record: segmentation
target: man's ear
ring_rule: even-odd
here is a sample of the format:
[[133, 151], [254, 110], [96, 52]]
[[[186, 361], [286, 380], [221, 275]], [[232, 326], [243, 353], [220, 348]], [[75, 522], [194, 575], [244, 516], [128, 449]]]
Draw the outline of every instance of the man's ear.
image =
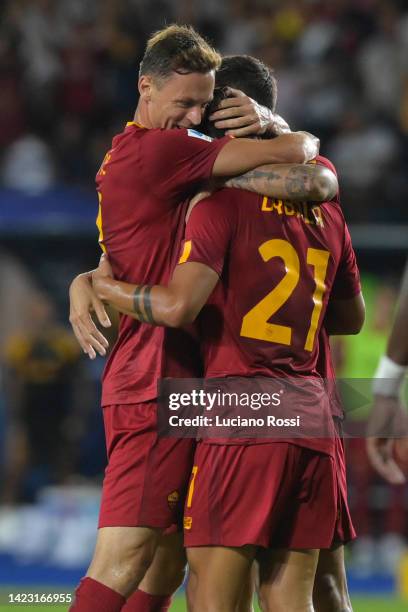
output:
[[138, 88], [140, 96], [145, 102], [150, 102], [151, 96], [153, 85], [153, 80], [151, 76], [147, 75], [142, 75], [139, 79], [138, 84]]

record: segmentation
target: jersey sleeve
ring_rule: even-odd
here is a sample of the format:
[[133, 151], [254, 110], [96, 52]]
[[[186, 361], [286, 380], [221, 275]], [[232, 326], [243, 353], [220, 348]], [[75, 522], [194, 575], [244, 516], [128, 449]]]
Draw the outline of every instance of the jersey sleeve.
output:
[[188, 196], [204, 181], [210, 178], [215, 160], [221, 150], [230, 139], [228, 136], [217, 140], [212, 139], [192, 129], [153, 129], [146, 132], [141, 143], [140, 161], [141, 177], [153, 194], [160, 198], [174, 199], [178, 202]]
[[185, 239], [182, 245], [180, 257], [178, 263], [193, 262], [201, 263], [211, 268], [221, 277], [224, 263], [235, 225], [236, 208], [223, 190], [199, 202], [192, 211], [186, 226]]
[[331, 294], [331, 299], [351, 299], [361, 292], [360, 276], [354, 251], [352, 245], [350, 234], [346, 224], [344, 224], [344, 235], [342, 256], [337, 271]]

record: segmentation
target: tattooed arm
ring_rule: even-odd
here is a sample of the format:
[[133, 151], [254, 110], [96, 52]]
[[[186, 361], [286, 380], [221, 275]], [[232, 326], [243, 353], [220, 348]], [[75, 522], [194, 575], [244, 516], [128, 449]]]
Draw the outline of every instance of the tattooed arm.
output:
[[218, 275], [214, 270], [203, 264], [194, 262], [188, 262], [176, 267], [171, 280], [167, 286], [157, 285], [139, 285], [122, 282], [112, 278], [108, 261], [104, 256], [98, 267], [92, 274], [93, 289], [100, 300], [109, 304], [117, 310], [142, 322], [154, 325], [162, 325], [172, 327], [180, 327], [193, 321], [203, 307], [218, 281]]
[[226, 186], [242, 189], [280, 199], [295, 201], [312, 201], [321, 202], [331, 200], [338, 191], [338, 183], [335, 174], [326, 167], [318, 164], [273, 164], [259, 167], [242, 175], [230, 179], [226, 182]]

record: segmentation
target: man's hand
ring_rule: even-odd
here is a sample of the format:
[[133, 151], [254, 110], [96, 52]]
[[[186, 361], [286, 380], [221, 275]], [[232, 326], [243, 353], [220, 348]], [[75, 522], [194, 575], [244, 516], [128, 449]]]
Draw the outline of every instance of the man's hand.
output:
[[97, 328], [91, 316], [90, 312], [95, 312], [98, 320], [104, 327], [110, 327], [111, 323], [102, 302], [93, 291], [91, 283], [91, 277], [92, 273], [88, 272], [77, 276], [70, 285], [69, 293], [70, 299], [70, 315], [69, 319], [76, 337], [84, 352], [92, 359], [96, 358], [96, 353], [102, 356], [106, 355], [106, 349], [109, 345], [107, 340]]
[[268, 133], [270, 136], [283, 134], [291, 131], [288, 125], [284, 119], [267, 108], [259, 104], [241, 91], [231, 88], [227, 88], [228, 97], [222, 100], [217, 111], [210, 116], [210, 120], [215, 122], [215, 128], [226, 130], [226, 134], [237, 137], [259, 136]]
[[396, 440], [376, 437], [369, 437], [366, 442], [367, 453], [372, 467], [389, 483], [395, 485], [405, 484], [406, 480], [406, 477], [397, 463], [394, 458], [394, 449]]
[[407, 434], [408, 430], [408, 417], [405, 411], [401, 407], [398, 398], [376, 395], [374, 405], [369, 418], [366, 447], [369, 460], [373, 468], [388, 482], [395, 485], [406, 483], [406, 477], [395, 459], [396, 449], [398, 453], [398, 458], [403, 458], [405, 445], [395, 436]]

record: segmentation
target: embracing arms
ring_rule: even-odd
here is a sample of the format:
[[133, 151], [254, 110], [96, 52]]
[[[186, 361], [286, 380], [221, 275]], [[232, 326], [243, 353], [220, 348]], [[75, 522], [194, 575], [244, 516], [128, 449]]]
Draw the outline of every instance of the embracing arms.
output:
[[[228, 88], [228, 96], [220, 101], [218, 108], [209, 118], [217, 128], [234, 137], [232, 141], [223, 147], [214, 164], [213, 175], [217, 177], [229, 175], [241, 175], [230, 179], [224, 185], [250, 191], [271, 197], [296, 201], [326, 201], [332, 199], [338, 190], [337, 178], [329, 169], [317, 164], [303, 165], [318, 155], [319, 141], [314, 136], [305, 132], [292, 133], [288, 124], [281, 116], [261, 105], [241, 91]], [[270, 139], [260, 141], [246, 139], [250, 136], [265, 136]], [[258, 164], [249, 169], [248, 163], [256, 155]], [[237, 163], [241, 164], [237, 172]]]
[[159, 285], [139, 285], [116, 281], [111, 275], [110, 267], [106, 257], [102, 256], [101, 262], [97, 270], [93, 272], [92, 282], [95, 293], [103, 302], [107, 302], [116, 309], [140, 321], [154, 325], [162, 325], [170, 327], [180, 327], [194, 321], [218, 282], [218, 276], [216, 272], [204, 264], [193, 262], [188, 262], [175, 268], [172, 278], [167, 286]]
[[284, 200], [321, 202], [331, 200], [336, 194], [338, 190], [338, 182], [334, 173], [326, 167], [319, 164], [274, 164], [259, 167], [242, 175], [229, 179], [226, 183], [226, 187], [233, 187]]

